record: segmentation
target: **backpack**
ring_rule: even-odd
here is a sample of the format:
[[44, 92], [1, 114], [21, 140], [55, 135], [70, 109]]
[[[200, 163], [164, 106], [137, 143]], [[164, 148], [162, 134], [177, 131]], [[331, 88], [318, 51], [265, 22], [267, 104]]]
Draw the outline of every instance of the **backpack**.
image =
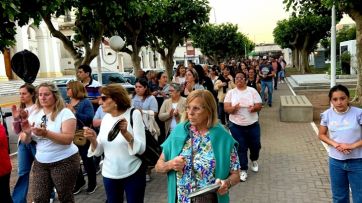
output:
[[[139, 155], [140, 154], [136, 154], [137, 157], [141, 159], [144, 165], [148, 167], [154, 167], [156, 164], [159, 158], [162, 151], [161, 147], [159, 146], [158, 142], [154, 137], [149, 130], [145, 128], [146, 146], [146, 148], [143, 154]], [[133, 112], [135, 109], [136, 108], [132, 108], [130, 114], [130, 122], [132, 129], [133, 127], [133, 120], [132, 115], [133, 117]]]

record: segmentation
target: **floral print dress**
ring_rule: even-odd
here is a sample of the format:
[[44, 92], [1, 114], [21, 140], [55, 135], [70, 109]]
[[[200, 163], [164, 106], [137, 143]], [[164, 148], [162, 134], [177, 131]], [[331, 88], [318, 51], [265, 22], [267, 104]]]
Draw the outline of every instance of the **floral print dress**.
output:
[[[176, 174], [177, 180], [177, 202], [181, 203], [189, 203], [190, 199], [188, 198], [189, 194], [197, 189], [207, 186], [207, 185], [215, 183], [216, 180], [215, 175], [215, 170], [216, 164], [214, 154], [211, 143], [209, 132], [206, 132], [204, 136], [199, 132], [197, 131], [195, 127], [191, 126], [190, 129], [190, 139], [187, 140], [179, 156], [184, 156], [186, 163], [182, 171], [178, 171]], [[236, 170], [240, 169], [240, 165], [237, 153], [236, 147], [234, 147], [231, 153], [230, 160], [230, 170]], [[191, 167], [193, 162], [193, 168]], [[194, 177], [196, 177], [196, 182]], [[191, 151], [192, 148], [193, 154]]]

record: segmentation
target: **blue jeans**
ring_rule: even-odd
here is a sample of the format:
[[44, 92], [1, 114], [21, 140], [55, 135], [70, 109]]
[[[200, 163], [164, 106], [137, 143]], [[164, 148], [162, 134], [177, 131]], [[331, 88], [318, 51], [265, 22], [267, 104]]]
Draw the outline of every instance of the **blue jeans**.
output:
[[260, 127], [259, 122], [256, 122], [248, 126], [241, 126], [234, 123], [230, 122], [229, 128], [234, 139], [237, 141], [239, 145], [237, 151], [239, 158], [241, 169], [242, 170], [247, 170], [248, 168], [248, 156], [247, 158], [248, 148], [250, 151], [250, 161], [254, 161], [258, 160], [261, 147], [260, 136]]
[[124, 192], [125, 190], [127, 201], [129, 203], [142, 203], [144, 202], [144, 198], [146, 183], [146, 172], [145, 167], [141, 166], [136, 173], [135, 173], [128, 177], [121, 179], [112, 179], [104, 177], [103, 178], [104, 185], [107, 197], [107, 203], [116, 203], [123, 202], [124, 196]]
[[334, 203], [350, 203], [349, 194], [349, 186], [352, 191], [352, 198], [354, 203], [362, 202], [362, 158], [358, 159], [339, 160], [331, 158], [329, 158], [329, 168], [330, 172], [331, 186], [333, 198]]
[[19, 142], [18, 149], [18, 179], [14, 188], [12, 196], [14, 203], [27, 203], [27, 197], [29, 185], [29, 176], [33, 162], [35, 158], [36, 149], [36, 145], [34, 141], [28, 144], [25, 144], [21, 142]]
[[261, 93], [261, 97], [264, 104], [264, 99], [265, 89], [267, 86], [268, 90], [268, 104], [272, 104], [272, 99], [273, 87], [273, 83], [272, 79], [271, 81], [263, 81], [262, 79], [261, 84], [261, 89], [262, 87]]

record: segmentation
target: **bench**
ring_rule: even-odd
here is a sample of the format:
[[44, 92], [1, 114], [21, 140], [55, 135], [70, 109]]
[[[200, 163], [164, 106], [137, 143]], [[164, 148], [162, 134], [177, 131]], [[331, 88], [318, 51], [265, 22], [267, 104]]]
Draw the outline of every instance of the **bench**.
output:
[[287, 96], [281, 96], [280, 116], [280, 120], [283, 122], [312, 122], [313, 120], [313, 107], [311, 103], [307, 98], [307, 97], [303, 95], [293, 96], [289, 95]]

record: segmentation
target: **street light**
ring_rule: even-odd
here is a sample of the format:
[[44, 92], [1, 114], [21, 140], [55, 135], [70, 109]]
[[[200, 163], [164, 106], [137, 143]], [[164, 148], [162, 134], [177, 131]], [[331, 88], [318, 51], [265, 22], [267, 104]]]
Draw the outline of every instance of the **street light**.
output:
[[[103, 42], [101, 42], [100, 49], [101, 47], [101, 52], [103, 61], [107, 64], [110, 65], [114, 64], [117, 60], [118, 52], [121, 51], [125, 44], [125, 41], [119, 36], [112, 36], [109, 41], [109, 45], [112, 50], [116, 52], [116, 55], [114, 61], [110, 63], [106, 61], [104, 55], [104, 51]], [[98, 81], [101, 85], [102, 83], [101, 58], [99, 54], [97, 58], [98, 74]]]

